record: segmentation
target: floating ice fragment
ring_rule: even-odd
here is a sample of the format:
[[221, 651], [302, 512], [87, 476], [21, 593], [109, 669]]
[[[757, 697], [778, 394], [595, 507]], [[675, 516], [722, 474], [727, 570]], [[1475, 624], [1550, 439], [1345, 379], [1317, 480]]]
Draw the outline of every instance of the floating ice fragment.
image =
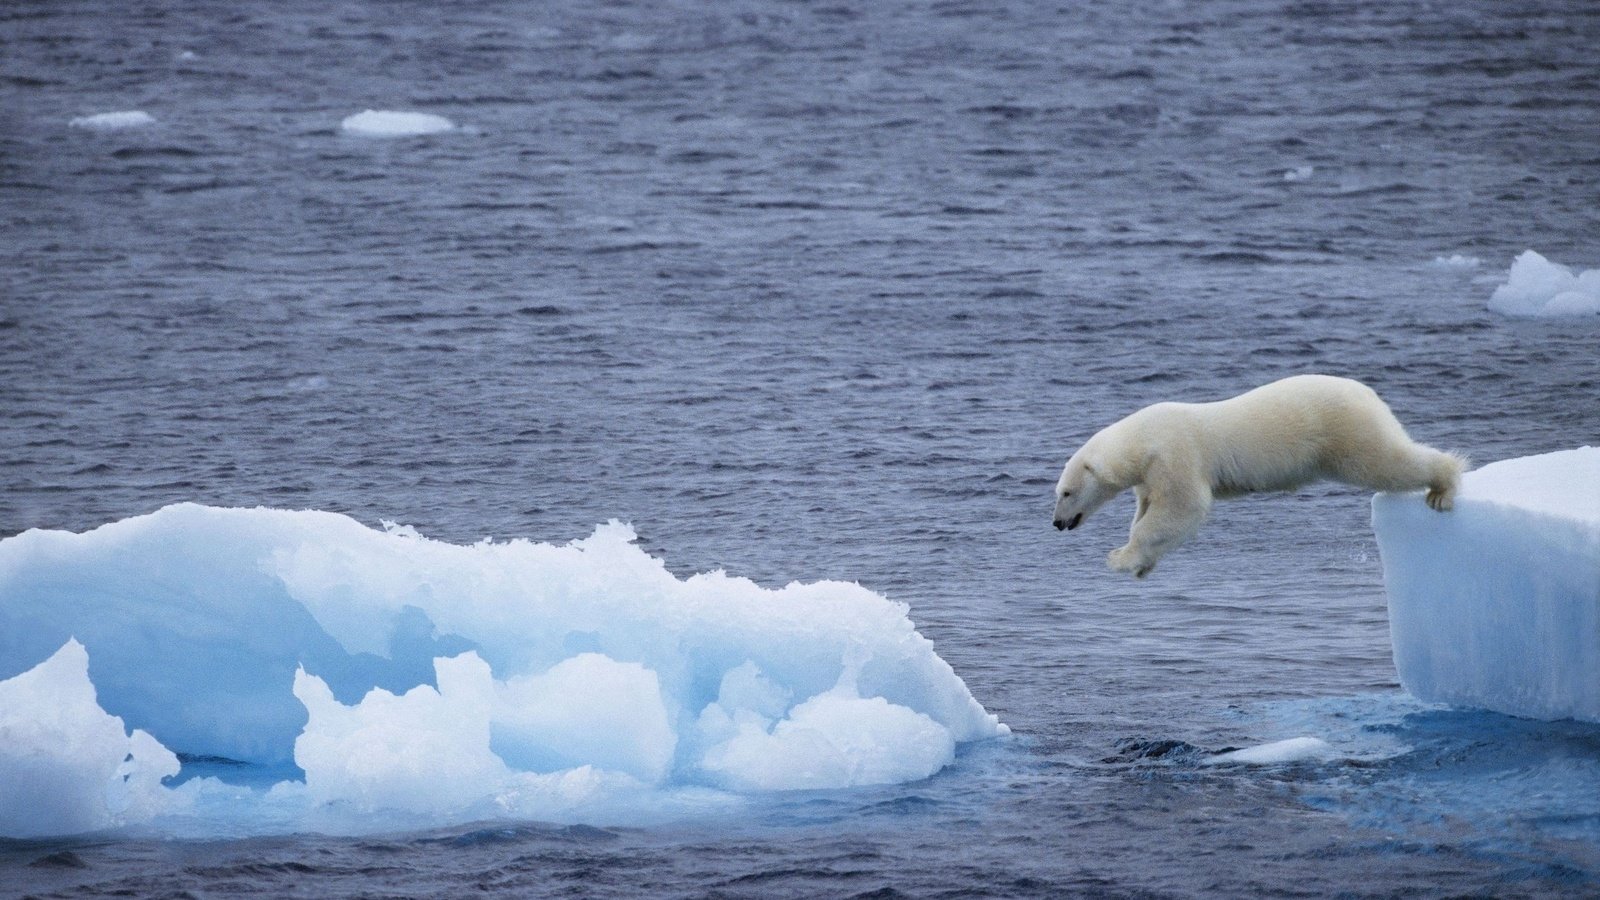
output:
[[1480, 265], [1481, 261], [1478, 257], [1459, 254], [1453, 254], [1448, 257], [1440, 256], [1436, 257], [1431, 261], [1430, 265], [1436, 268], [1460, 270], [1475, 269]]
[[1534, 250], [1527, 250], [1514, 261], [1507, 273], [1507, 281], [1495, 289], [1488, 303], [1489, 308], [1506, 315], [1537, 317], [1572, 316], [1600, 314], [1600, 269], [1588, 270], [1576, 275], [1566, 266], [1551, 262]]
[[177, 752], [233, 759], [265, 772], [304, 771], [306, 784], [281, 781], [263, 796], [187, 782], [178, 790], [239, 820], [299, 821], [304, 815], [353, 814], [359, 822], [317, 827], [414, 826], [509, 814], [567, 821], [633, 822], [693, 795], [797, 788], [837, 788], [927, 777], [952, 760], [955, 744], [1008, 733], [916, 630], [905, 607], [852, 583], [820, 582], [773, 590], [717, 572], [681, 580], [636, 546], [629, 525], [603, 524], [588, 538], [561, 546], [515, 541], [452, 546], [390, 522], [380, 531], [332, 513], [221, 509], [183, 504], [79, 534], [34, 530], [0, 541], [0, 677], [26, 671], [76, 634], [93, 658], [100, 705]]
[[1497, 462], [1465, 475], [1452, 512], [1441, 514], [1428, 509], [1417, 494], [1378, 494], [1373, 501], [1373, 522], [1383, 560], [1395, 663], [1405, 689], [1422, 700], [1476, 707], [1541, 719], [1573, 718], [1600, 723], [1600, 448], [1583, 448]]
[[145, 111], [124, 111], [108, 112], [73, 118], [69, 123], [70, 127], [94, 130], [116, 130], [146, 126], [155, 123], [156, 119]]
[[1282, 765], [1299, 762], [1328, 760], [1337, 755], [1333, 748], [1323, 740], [1313, 737], [1298, 737], [1218, 754], [1208, 758], [1203, 762], [1208, 765], [1238, 764], [1247, 765]]
[[368, 110], [348, 117], [341, 121], [341, 130], [349, 134], [376, 137], [396, 137], [431, 134], [453, 130], [456, 126], [447, 118], [434, 114], [415, 112]]
[[1310, 165], [1303, 165], [1285, 171], [1283, 175], [1283, 181], [1292, 182], [1304, 181], [1310, 179], [1314, 172], [1314, 166]]

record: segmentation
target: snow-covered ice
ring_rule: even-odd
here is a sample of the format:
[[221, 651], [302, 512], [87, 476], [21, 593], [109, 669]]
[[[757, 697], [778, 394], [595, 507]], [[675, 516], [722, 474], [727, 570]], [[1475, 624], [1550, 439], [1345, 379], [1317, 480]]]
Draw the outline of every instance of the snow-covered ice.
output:
[[1550, 317], [1600, 314], [1600, 269], [1591, 269], [1576, 274], [1569, 267], [1552, 262], [1533, 250], [1527, 250], [1516, 258], [1507, 273], [1507, 280], [1495, 289], [1488, 303], [1490, 309], [1510, 316]]
[[142, 110], [108, 112], [73, 118], [69, 123], [69, 127], [97, 130], [117, 130], [152, 125], [156, 120], [152, 115]]
[[[266, 770], [300, 767], [305, 782], [284, 781], [259, 798], [196, 782], [146, 793], [171, 809], [218, 794], [304, 815], [334, 807], [350, 815], [406, 812], [410, 824], [510, 815], [550, 819], [628, 821], [630, 808], [669, 808], [676, 797], [889, 783], [925, 778], [952, 761], [956, 744], [1008, 733], [916, 630], [904, 606], [849, 582], [794, 583], [776, 591], [718, 572], [680, 579], [635, 545], [632, 529], [615, 522], [563, 547], [519, 540], [462, 546], [426, 539], [399, 525], [376, 530], [331, 512], [227, 509], [181, 504], [79, 534], [35, 529], [0, 542], [0, 680], [0, 711], [38, 732], [41, 712], [61, 705], [40, 688], [65, 654], [110, 738], [27, 742], [65, 774], [47, 783], [63, 808], [82, 808], [72, 793], [104, 791], [106, 761], [78, 761], [77, 747], [117, 747], [111, 769], [122, 762], [130, 742], [114, 715], [134, 728], [135, 760], [171, 752], [244, 761]], [[6, 770], [0, 778], [0, 824], [22, 816]], [[123, 820], [95, 813], [63, 818], [58, 830], [103, 827]]]
[[398, 137], [431, 134], [453, 130], [456, 126], [451, 120], [443, 116], [418, 112], [369, 110], [343, 118], [340, 128], [346, 133], [374, 137]]
[[1453, 511], [1440, 514], [1425, 507], [1419, 494], [1379, 494], [1373, 500], [1373, 522], [1383, 560], [1395, 663], [1404, 687], [1420, 699], [1545, 719], [1571, 718], [1600, 723], [1600, 448], [1583, 448], [1497, 462], [1465, 475]]

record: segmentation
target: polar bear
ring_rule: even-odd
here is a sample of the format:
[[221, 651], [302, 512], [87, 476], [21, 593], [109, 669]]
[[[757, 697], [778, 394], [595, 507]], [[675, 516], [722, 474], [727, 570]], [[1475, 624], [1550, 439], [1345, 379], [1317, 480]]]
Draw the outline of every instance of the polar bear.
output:
[[1279, 380], [1226, 400], [1206, 403], [1157, 402], [1097, 432], [1069, 459], [1057, 483], [1053, 525], [1058, 529], [1073, 529], [1114, 496], [1131, 487], [1138, 500], [1128, 543], [1108, 555], [1109, 566], [1144, 578], [1164, 554], [1192, 537], [1199, 529], [1213, 500], [1258, 492], [1290, 490], [1319, 479], [1330, 479], [1377, 491], [1406, 491], [1427, 488], [1426, 504], [1442, 512], [1451, 508], [1465, 459], [1412, 441], [1385, 403], [1371, 388], [1354, 380], [1323, 375], [1300, 375]]

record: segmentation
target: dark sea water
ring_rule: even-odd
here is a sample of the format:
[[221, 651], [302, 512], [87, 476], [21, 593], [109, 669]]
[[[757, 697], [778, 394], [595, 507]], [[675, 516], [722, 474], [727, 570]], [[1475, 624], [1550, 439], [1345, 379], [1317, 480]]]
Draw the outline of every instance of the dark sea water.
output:
[[[937, 777], [905, 786], [771, 797], [740, 816], [617, 829], [512, 822], [381, 836], [180, 840], [140, 833], [0, 845], [0, 893], [48, 896], [1181, 896], [1600, 895], [1600, 728], [1427, 707], [1402, 694], [1391, 662], [1383, 585], [1365, 494], [1333, 485], [1218, 505], [1203, 532], [1142, 583], [1105, 570], [1131, 500], [1068, 536], [1050, 529], [1051, 485], [1070, 451], [1101, 426], [1151, 401], [1218, 399], [1287, 374], [1319, 370], [1370, 382], [1418, 439], [1486, 461], [1600, 442], [1600, 320], [1507, 320], [1484, 306], [1512, 258], [1527, 248], [1581, 269], [1600, 266], [1600, 9], [1590, 2], [926, 2], [514, 3], [18, 2], [0, 12], [0, 535], [37, 527], [83, 530], [180, 501], [334, 510], [456, 542], [519, 537], [564, 542], [620, 517], [678, 574], [721, 568], [775, 586], [793, 580], [852, 579], [910, 605], [913, 620], [1013, 737], [970, 745]], [[1340, 759], [1269, 767], [1203, 766], [1209, 752], [1303, 735], [1329, 740]], [[447, 134], [376, 141], [339, 133], [342, 118], [369, 108], [435, 112], [461, 127]], [[155, 125], [107, 133], [68, 127], [72, 117], [137, 108]], [[1477, 269], [1432, 265], [1453, 253], [1481, 258]]]

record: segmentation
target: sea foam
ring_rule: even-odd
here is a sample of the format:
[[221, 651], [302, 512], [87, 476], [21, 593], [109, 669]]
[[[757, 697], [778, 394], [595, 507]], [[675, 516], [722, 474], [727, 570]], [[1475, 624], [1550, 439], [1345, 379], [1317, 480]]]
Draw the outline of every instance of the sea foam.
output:
[[1429, 263], [1434, 268], [1454, 270], [1468, 270], [1477, 268], [1481, 263], [1480, 257], [1458, 254], [1453, 254], [1447, 257], [1443, 256], [1437, 256]]
[[[144, 808], [188, 815], [223, 796], [234, 820], [272, 814], [292, 828], [332, 809], [349, 818], [335, 828], [411, 826], [499, 817], [626, 822], [687, 797], [726, 797], [793, 789], [837, 789], [926, 778], [951, 762], [958, 744], [1008, 733], [915, 629], [904, 606], [854, 584], [826, 581], [771, 589], [718, 572], [681, 579], [636, 546], [631, 528], [614, 522], [567, 546], [515, 541], [464, 546], [429, 540], [404, 527], [373, 529], [334, 513], [210, 508], [186, 503], [79, 534], [35, 529], [0, 542], [0, 676], [12, 728], [47, 736], [57, 709], [75, 709], [94, 739], [28, 739], [45, 764], [67, 774], [43, 782], [62, 809], [84, 809], [72, 796], [103, 793], [105, 777], [130, 751], [164, 776], [171, 753], [239, 761], [242, 769], [289, 772], [268, 792], [228, 789], [206, 778], [146, 791]], [[56, 817], [49, 826], [18, 825], [30, 816], [11, 786], [13, 767], [0, 780], [0, 833], [59, 833], [116, 825], [129, 819], [94, 810]], [[43, 688], [75, 674], [76, 701], [58, 702]], [[96, 746], [93, 765], [72, 755]]]

